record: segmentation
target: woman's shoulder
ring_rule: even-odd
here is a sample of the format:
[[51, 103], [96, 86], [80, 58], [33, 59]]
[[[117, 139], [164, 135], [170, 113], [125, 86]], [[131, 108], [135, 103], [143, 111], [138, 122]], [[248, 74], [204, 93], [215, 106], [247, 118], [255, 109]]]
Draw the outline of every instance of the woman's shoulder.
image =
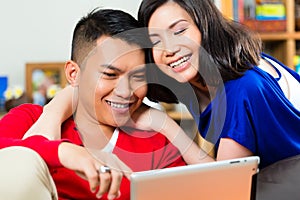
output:
[[247, 70], [241, 77], [227, 82], [224, 84], [227, 92], [236, 92], [240, 94], [241, 93], [253, 93], [258, 92], [265, 89], [271, 85], [269, 84], [276, 84], [269, 75], [265, 72], [264, 72], [257, 67], [256, 66], [251, 69]]

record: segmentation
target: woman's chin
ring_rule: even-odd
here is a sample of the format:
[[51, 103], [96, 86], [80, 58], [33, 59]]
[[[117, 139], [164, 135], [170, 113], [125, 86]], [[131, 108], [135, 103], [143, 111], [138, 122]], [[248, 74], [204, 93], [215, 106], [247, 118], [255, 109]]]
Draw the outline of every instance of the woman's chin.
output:
[[189, 82], [194, 79], [197, 75], [196, 71], [193, 70], [191, 71], [186, 70], [185, 72], [175, 74], [171, 74], [173, 75], [169, 77], [171, 77], [178, 81], [178, 82], [183, 83]]
[[189, 82], [189, 80], [183, 77], [174, 77], [175, 80], [180, 83], [185, 83]]

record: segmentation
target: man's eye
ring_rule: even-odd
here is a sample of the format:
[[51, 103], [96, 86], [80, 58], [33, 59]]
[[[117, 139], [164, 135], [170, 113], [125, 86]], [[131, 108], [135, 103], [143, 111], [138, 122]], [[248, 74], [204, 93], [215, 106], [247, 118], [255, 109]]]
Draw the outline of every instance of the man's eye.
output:
[[144, 81], [146, 79], [145, 74], [141, 75], [134, 75], [133, 78], [139, 81]]
[[115, 77], [117, 75], [115, 73], [111, 73], [103, 72], [103, 75], [111, 78]]

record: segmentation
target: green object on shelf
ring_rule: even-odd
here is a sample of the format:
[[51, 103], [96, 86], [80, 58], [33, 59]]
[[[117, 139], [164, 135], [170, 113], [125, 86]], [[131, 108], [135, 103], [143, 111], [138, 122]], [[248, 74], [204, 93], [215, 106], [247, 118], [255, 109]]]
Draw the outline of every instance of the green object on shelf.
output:
[[285, 7], [284, 4], [278, 3], [264, 3], [266, 4], [261, 4], [256, 6], [256, 19], [265, 20], [272, 20], [272, 19], [276, 20], [285, 19], [286, 17]]

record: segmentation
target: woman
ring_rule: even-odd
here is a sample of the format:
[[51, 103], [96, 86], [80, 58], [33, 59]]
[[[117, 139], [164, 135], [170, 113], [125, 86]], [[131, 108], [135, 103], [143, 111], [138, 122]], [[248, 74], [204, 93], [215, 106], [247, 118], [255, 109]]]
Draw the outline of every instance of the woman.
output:
[[[262, 45], [260, 39], [246, 27], [225, 18], [210, 0], [146, 0], [141, 3], [138, 15], [138, 19], [142, 26], [148, 27], [150, 37], [153, 43], [152, 59], [157, 66], [148, 66], [150, 83], [148, 96], [152, 101], [182, 102], [186, 105], [198, 124], [200, 134], [215, 145], [215, 160], [220, 160], [255, 155], [260, 156], [260, 165], [261, 169], [279, 160], [296, 155], [300, 153], [300, 139], [299, 135], [300, 125], [300, 76], [271, 57], [260, 52]], [[169, 98], [162, 91], [152, 86], [163, 85], [159, 88], [168, 88], [175, 94]]]
[[[273, 58], [261, 52], [261, 42], [258, 37], [242, 25], [226, 19], [210, 0], [148, 0], [142, 2], [138, 15], [138, 19], [142, 26], [148, 27], [150, 39], [153, 43], [153, 60], [160, 70], [153, 68], [161, 83], [165, 83], [166, 75], [182, 83], [189, 83], [196, 97], [196, 101], [188, 95], [178, 95], [179, 100], [187, 105], [194, 118], [199, 124], [198, 128], [202, 136], [216, 144], [216, 160], [255, 155], [261, 156], [260, 168], [263, 168], [279, 160], [296, 155], [300, 153], [300, 139], [299, 135], [300, 125], [300, 76], [293, 71], [289, 69]], [[159, 101], [159, 98], [150, 95], [150, 99]], [[205, 54], [209, 55], [205, 60]]]

